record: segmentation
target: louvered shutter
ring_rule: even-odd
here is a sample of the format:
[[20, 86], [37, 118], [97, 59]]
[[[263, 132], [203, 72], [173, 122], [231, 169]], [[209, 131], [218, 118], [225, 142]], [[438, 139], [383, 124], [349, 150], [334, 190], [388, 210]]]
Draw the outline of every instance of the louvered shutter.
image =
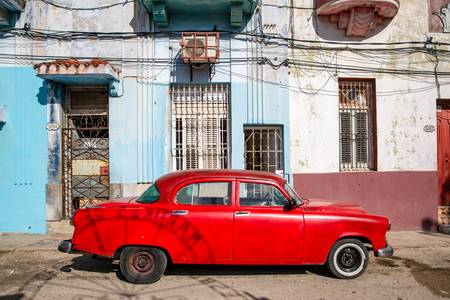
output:
[[217, 124], [218, 120], [214, 118], [207, 118], [204, 123], [205, 123], [205, 133], [203, 141], [205, 145], [204, 149], [205, 153], [204, 166], [206, 168], [217, 168], [218, 164], [217, 147], [219, 141], [218, 138], [218, 128]]
[[345, 111], [340, 112], [340, 125], [341, 159], [341, 169], [346, 169], [352, 166], [352, 139], [353, 135], [352, 124], [352, 117], [351, 112]]
[[186, 152], [186, 169], [196, 169], [199, 167], [198, 146], [198, 131], [197, 120], [193, 119], [186, 119], [185, 134], [186, 132], [186, 142], [185, 146]]
[[369, 147], [368, 142], [368, 119], [367, 112], [356, 112], [355, 115], [356, 130], [355, 135], [356, 159], [356, 163], [359, 168], [368, 168], [368, 151]]
[[370, 150], [374, 145], [372, 140], [373, 136], [369, 133], [372, 127], [370, 123], [371, 119], [372, 109], [375, 109], [374, 84], [374, 80], [345, 80], [339, 79], [339, 86], [340, 137], [340, 167], [342, 171], [352, 171], [367, 170], [374, 165], [370, 162], [373, 158]]

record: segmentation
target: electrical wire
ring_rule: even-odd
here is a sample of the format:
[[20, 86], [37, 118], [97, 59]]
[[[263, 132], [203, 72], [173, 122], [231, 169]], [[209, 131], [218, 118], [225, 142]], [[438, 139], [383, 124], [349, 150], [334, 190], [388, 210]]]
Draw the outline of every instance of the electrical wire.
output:
[[[171, 30], [165, 31], [121, 32], [105, 32], [83, 31], [68, 31], [60, 30], [38, 29], [26, 29], [14, 28], [1, 30], [0, 32], [33, 37], [41, 37], [59, 39], [86, 39], [94, 36], [98, 38], [114, 38], [118, 39], [127, 38], [131, 38], [164, 34], [172, 34], [181, 35], [182, 32], [199, 32], [199, 29], [188, 29], [175, 31]], [[335, 49], [346, 50], [348, 46], [396, 46], [413, 45], [418, 49], [422, 49], [427, 45], [450, 46], [450, 43], [427, 41], [412, 41], [390, 42], [345, 42], [324, 40], [323, 41], [300, 39], [292, 38], [273, 34], [259, 33], [254, 31], [240, 32], [216, 29], [216, 32], [238, 36], [245, 36], [259, 38], [261, 42], [270, 43], [274, 41], [278, 41], [302, 43], [306, 46], [314, 48], [313, 46], [308, 46], [308, 44], [316, 45], [319, 44], [345, 46], [345, 47], [336, 48], [328, 47], [332, 50]], [[362, 50], [396, 50], [388, 48], [359, 48]], [[43, 2], [48, 0], [39, 0]], [[416, 47], [420, 44], [422, 47]]]
[[124, 6], [130, 3], [134, 3], [136, 1], [134, 0], [128, 0], [121, 2], [113, 3], [108, 5], [93, 7], [85, 7], [87, 8], [81, 7], [73, 7], [67, 6], [48, 0], [38, 0], [44, 3], [52, 6], [58, 8], [66, 10], [80, 11], [101, 10], [108, 9], [117, 6]]

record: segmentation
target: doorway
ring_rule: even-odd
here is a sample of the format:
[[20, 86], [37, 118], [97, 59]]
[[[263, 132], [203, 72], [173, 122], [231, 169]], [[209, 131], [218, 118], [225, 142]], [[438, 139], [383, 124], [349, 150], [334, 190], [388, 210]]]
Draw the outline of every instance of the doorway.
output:
[[65, 106], [65, 125], [62, 129], [63, 180], [63, 209], [65, 217], [69, 217], [73, 212], [80, 208], [101, 203], [109, 198], [109, 135], [108, 112], [108, 92], [107, 87], [67, 87]]
[[437, 154], [438, 176], [438, 187], [439, 205], [444, 206], [450, 206], [450, 180], [449, 171], [450, 149], [450, 100], [441, 100], [441, 99], [437, 101]]

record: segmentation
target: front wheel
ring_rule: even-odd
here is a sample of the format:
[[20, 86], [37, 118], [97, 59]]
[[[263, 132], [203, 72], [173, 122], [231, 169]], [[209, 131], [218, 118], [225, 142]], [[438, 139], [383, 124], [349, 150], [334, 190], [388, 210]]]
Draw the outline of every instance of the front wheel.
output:
[[328, 256], [327, 265], [330, 271], [337, 277], [343, 279], [352, 279], [358, 277], [364, 273], [367, 267], [369, 260], [369, 254], [362, 242], [356, 239], [343, 239], [336, 242], [333, 246]]
[[131, 283], [136, 283], [140, 284], [145, 283], [153, 283], [159, 280], [166, 268], [167, 264], [167, 257], [163, 251], [157, 248], [137, 247], [127, 247], [122, 252], [120, 258], [120, 270], [125, 279]]

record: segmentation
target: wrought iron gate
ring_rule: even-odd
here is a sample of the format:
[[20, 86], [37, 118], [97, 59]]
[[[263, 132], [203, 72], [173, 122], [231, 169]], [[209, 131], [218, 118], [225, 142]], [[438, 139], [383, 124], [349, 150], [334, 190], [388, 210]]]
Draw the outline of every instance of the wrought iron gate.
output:
[[62, 129], [63, 161], [63, 169], [64, 213], [67, 218], [73, 211], [86, 206], [98, 204], [109, 198], [109, 142], [108, 115], [72, 115], [67, 117], [67, 127]]

